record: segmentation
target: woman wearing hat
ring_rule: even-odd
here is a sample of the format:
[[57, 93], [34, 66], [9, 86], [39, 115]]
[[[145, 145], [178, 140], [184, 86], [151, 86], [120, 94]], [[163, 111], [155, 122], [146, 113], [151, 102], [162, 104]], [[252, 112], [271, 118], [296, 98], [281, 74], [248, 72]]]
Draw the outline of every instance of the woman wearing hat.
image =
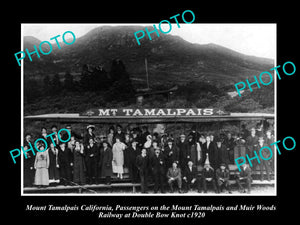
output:
[[111, 182], [112, 170], [112, 166], [113, 154], [110, 146], [108, 142], [104, 140], [102, 144], [103, 146], [103, 148], [101, 148], [100, 153], [99, 165], [101, 173], [101, 177], [105, 177], [106, 179], [105, 183], [109, 185]]
[[48, 150], [45, 150], [44, 144], [39, 146], [39, 151], [36, 152], [35, 162], [34, 163], [34, 167], [36, 171], [35, 174], [35, 180], [34, 184], [40, 187], [49, 185], [49, 176], [48, 172], [49, 164], [49, 157]]
[[76, 183], [81, 184], [85, 184], [86, 181], [85, 174], [86, 169], [84, 159], [84, 149], [83, 145], [79, 141], [75, 141], [74, 154], [73, 174], [73, 181]]
[[126, 147], [126, 145], [122, 142], [121, 142], [119, 137], [116, 137], [116, 142], [113, 146], [112, 150], [113, 154], [113, 162], [112, 167], [113, 165], [113, 173], [117, 173], [117, 178], [123, 179], [123, 175], [124, 171], [123, 169], [124, 161], [124, 151]]
[[107, 136], [107, 140], [110, 146], [114, 145], [113, 144], [114, 139], [114, 135], [115, 131], [113, 126], [109, 127], [109, 128]]
[[89, 140], [92, 138], [95, 142], [95, 133], [94, 135], [95, 126], [93, 125], [88, 125], [87, 128], [87, 132], [85, 136], [84, 137], [84, 146], [86, 146], [89, 144]]

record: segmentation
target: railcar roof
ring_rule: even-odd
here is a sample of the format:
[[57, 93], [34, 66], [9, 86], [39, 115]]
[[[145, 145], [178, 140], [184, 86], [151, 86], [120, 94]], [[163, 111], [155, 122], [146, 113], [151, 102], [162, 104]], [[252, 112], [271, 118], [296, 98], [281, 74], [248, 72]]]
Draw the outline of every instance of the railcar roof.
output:
[[25, 120], [44, 121], [50, 121], [72, 123], [82, 123], [86, 122], [93, 123], [164, 123], [185, 122], [189, 123], [201, 122], [235, 121], [252, 120], [257, 120], [274, 119], [276, 115], [268, 113], [230, 113], [230, 115], [223, 115], [201, 116], [83, 116], [78, 113], [55, 113], [53, 114], [46, 114], [25, 116], [24, 118]]

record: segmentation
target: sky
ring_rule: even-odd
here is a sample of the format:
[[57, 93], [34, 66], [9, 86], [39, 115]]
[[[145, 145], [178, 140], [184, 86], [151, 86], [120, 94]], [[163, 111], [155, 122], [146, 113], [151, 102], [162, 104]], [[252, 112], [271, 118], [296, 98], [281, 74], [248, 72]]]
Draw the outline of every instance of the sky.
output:
[[[272, 23], [266, 24], [262, 24], [258, 23], [254, 24], [243, 24], [239, 23], [229, 24], [209, 24], [193, 23], [191, 24], [179, 23], [180, 27], [179, 29], [176, 23], [172, 24], [172, 29], [169, 34], [173, 35], [177, 35], [183, 38], [183, 39], [192, 43], [204, 44], [213, 43], [226, 47], [244, 54], [275, 59], [276, 57], [276, 24]], [[76, 36], [76, 38], [81, 37], [89, 31], [100, 26], [116, 26], [120, 25], [125, 26], [137, 25], [148, 26], [154, 24], [22, 24], [22, 30], [23, 36], [33, 36], [37, 38], [41, 41], [49, 41], [50, 38], [58, 35], [58, 34], [62, 35], [66, 31], [72, 31]], [[162, 30], [166, 31], [169, 30], [169, 25], [165, 22], [162, 26]], [[158, 29], [158, 24], [155, 24]]]

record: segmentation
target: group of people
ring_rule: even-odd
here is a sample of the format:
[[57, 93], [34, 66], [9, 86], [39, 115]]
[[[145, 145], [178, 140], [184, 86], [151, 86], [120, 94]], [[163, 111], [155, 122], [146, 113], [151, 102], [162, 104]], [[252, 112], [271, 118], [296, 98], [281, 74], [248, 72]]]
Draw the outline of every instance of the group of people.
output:
[[[71, 185], [98, 184], [104, 180], [105, 184], [110, 184], [112, 175], [116, 173], [117, 179], [123, 179], [124, 169], [128, 169], [129, 177], [133, 183], [141, 182], [141, 192], [147, 193], [149, 183], [154, 183], [154, 193], [164, 192], [168, 183], [169, 189], [173, 193], [176, 184], [179, 192], [186, 192], [193, 188], [200, 192], [207, 192], [208, 184], [218, 194], [224, 189], [231, 193], [229, 178], [230, 174], [228, 165], [235, 164], [234, 159], [246, 155], [251, 156], [263, 146], [275, 142], [271, 130], [264, 131], [260, 128], [248, 130], [243, 127], [239, 134], [226, 133], [216, 136], [212, 133], [202, 134], [192, 128], [188, 135], [182, 134], [178, 137], [173, 137], [172, 133], [166, 134], [150, 133], [147, 126], [138, 127], [131, 129], [123, 129], [121, 125], [111, 126], [106, 135], [96, 136], [95, 131], [96, 127], [92, 125], [86, 126], [86, 133], [79, 135], [73, 131], [70, 125], [66, 127], [72, 136], [67, 143], [60, 142], [57, 133], [57, 125], [52, 125], [51, 130], [57, 135], [52, 135], [50, 139], [47, 135], [47, 129], [43, 127], [41, 131], [41, 137], [47, 141], [49, 148], [45, 149], [43, 142], [37, 144], [39, 150], [34, 157], [32, 151], [26, 151], [27, 157], [24, 161], [24, 186], [35, 185], [41, 187], [56, 184]], [[260, 164], [254, 164], [252, 169], [244, 163], [241, 171], [236, 173], [235, 178], [240, 191], [246, 192], [241, 184], [245, 183], [248, 194], [251, 188], [251, 172], [259, 167], [261, 179], [264, 179], [264, 169], [268, 180], [270, 180], [270, 172], [274, 167], [274, 160], [264, 161]], [[31, 134], [25, 134], [24, 149], [28, 148], [31, 141]], [[267, 159], [270, 152], [262, 152]], [[62, 137], [63, 141], [68, 139]]]

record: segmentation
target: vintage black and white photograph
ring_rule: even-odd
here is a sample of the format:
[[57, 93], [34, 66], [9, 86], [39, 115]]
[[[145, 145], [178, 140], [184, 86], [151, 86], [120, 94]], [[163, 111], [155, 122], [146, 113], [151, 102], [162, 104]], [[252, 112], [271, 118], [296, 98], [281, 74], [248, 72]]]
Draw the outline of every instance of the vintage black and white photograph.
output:
[[170, 23], [124, 24], [21, 23], [22, 50], [16, 57], [16, 66], [20, 65], [22, 73], [22, 83], [21, 110], [23, 147], [27, 154], [21, 156], [21, 195], [78, 195], [82, 196], [105, 195], [124, 195], [237, 196], [277, 196], [277, 152], [273, 144], [276, 140], [276, 76], [274, 68], [276, 64], [276, 23], [184, 23]]

